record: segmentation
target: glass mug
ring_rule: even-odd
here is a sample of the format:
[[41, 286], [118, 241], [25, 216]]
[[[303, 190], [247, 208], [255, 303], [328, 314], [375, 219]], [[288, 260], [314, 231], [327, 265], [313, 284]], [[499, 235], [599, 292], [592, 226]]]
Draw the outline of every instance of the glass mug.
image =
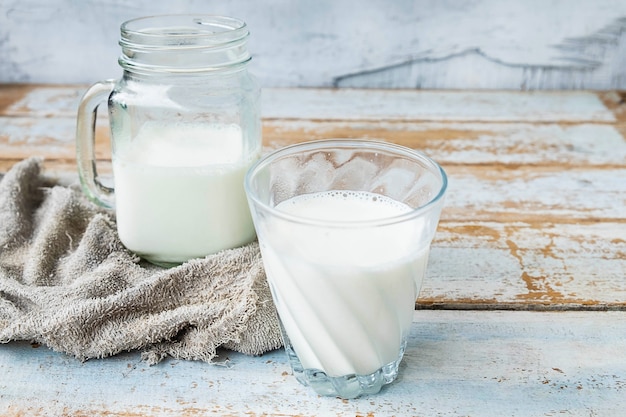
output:
[[[256, 237], [242, 182], [246, 171], [259, 158], [261, 150], [260, 87], [247, 69], [250, 56], [246, 46], [249, 33], [245, 22], [229, 17], [198, 15], [172, 15], [140, 18], [122, 23], [120, 44], [122, 51], [119, 62], [124, 71], [121, 80], [99, 82], [90, 87], [81, 100], [77, 121], [77, 162], [82, 187], [87, 196], [100, 205], [115, 209], [120, 239], [126, 247], [152, 263], [169, 266], [251, 242]], [[111, 135], [114, 188], [106, 187], [98, 178], [94, 149], [94, 128], [97, 108], [107, 97]]]
[[364, 394], [373, 394], [396, 378], [411, 326], [417, 297], [425, 273], [430, 245], [437, 227], [447, 186], [447, 175], [437, 163], [417, 151], [384, 142], [353, 140], [323, 140], [290, 146], [267, 155], [250, 168], [245, 180], [245, 187], [258, 237], [267, 277], [280, 320], [286, 352], [297, 380], [313, 388], [318, 394], [351, 398]]

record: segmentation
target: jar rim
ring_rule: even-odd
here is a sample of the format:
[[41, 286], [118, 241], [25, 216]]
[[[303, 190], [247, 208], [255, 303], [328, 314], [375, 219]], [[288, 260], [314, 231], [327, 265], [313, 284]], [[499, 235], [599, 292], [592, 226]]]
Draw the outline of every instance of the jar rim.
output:
[[239, 69], [251, 59], [246, 46], [249, 33], [246, 23], [239, 19], [225, 16], [202, 14], [172, 14], [142, 17], [126, 21], [120, 27], [121, 36], [119, 43], [123, 51], [118, 61], [123, 68], [134, 73], [143, 72], [147, 74], [164, 73], [177, 73], [210, 72]]
[[227, 44], [243, 40], [249, 36], [249, 32], [246, 23], [239, 19], [226, 16], [202, 14], [171, 14], [167, 15], [157, 15], [135, 18], [122, 23], [120, 28], [121, 36], [120, 42], [121, 46], [162, 47], [171, 47], [173, 43], [182, 46], [191, 45], [208, 47]]

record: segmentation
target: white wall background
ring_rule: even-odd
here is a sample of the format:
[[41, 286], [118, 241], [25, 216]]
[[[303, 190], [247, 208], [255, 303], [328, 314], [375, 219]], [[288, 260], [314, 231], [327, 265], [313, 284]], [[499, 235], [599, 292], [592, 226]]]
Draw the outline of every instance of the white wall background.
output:
[[65, 83], [89, 83], [100, 79], [120, 77], [121, 70], [117, 67], [119, 24], [127, 19], [154, 14], [193, 12], [230, 15], [246, 20], [252, 33], [249, 47], [253, 55], [252, 70], [265, 86], [317, 86], [407, 88], [602, 89], [626, 89], [626, 0], [270, 0], [266, 1], [252, 0], [0, 0], [0, 82]]

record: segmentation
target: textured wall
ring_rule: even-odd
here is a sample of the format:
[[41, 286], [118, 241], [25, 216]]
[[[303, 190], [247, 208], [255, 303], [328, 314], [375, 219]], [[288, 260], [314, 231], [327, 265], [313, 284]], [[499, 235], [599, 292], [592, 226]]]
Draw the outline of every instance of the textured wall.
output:
[[37, 82], [72, 83], [119, 77], [120, 70], [117, 65], [119, 24], [126, 19], [153, 14], [193, 12], [230, 15], [246, 19], [252, 32], [250, 46], [253, 56], [252, 69], [265, 86], [318, 86], [408, 88], [488, 88], [533, 89], [553, 88], [626, 89], [626, 1], [622, 0], [450, 0], [327, 0], [305, 1], [276, 0], [264, 2], [252, 0], [229, 1], [199, 0], [0, 0], [0, 82]]

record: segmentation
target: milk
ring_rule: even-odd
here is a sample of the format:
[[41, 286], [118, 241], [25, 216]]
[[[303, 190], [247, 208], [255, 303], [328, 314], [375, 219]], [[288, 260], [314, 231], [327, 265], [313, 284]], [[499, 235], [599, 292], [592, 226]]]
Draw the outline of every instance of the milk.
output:
[[243, 158], [244, 153], [241, 129], [237, 125], [185, 124], [176, 125], [154, 122], [145, 123], [133, 140], [119, 146], [114, 151], [113, 163], [117, 220], [120, 239], [128, 249], [155, 263], [180, 263], [192, 258], [205, 256], [223, 249], [240, 246], [253, 240], [255, 234], [243, 187], [243, 178], [254, 158]]
[[268, 279], [282, 323], [296, 353], [305, 369], [320, 369], [332, 377], [352, 374], [367, 375], [396, 360], [410, 329], [415, 303], [427, 263], [428, 249], [418, 247], [423, 226], [415, 219], [392, 225], [365, 228], [357, 226], [354, 222], [391, 217], [412, 212], [410, 207], [385, 197], [365, 192], [330, 191], [296, 197], [278, 204], [275, 208], [284, 214], [324, 221], [350, 221], [352, 225], [327, 227], [320, 224], [314, 227], [282, 219], [278, 215], [261, 227], [266, 227], [261, 249]]

